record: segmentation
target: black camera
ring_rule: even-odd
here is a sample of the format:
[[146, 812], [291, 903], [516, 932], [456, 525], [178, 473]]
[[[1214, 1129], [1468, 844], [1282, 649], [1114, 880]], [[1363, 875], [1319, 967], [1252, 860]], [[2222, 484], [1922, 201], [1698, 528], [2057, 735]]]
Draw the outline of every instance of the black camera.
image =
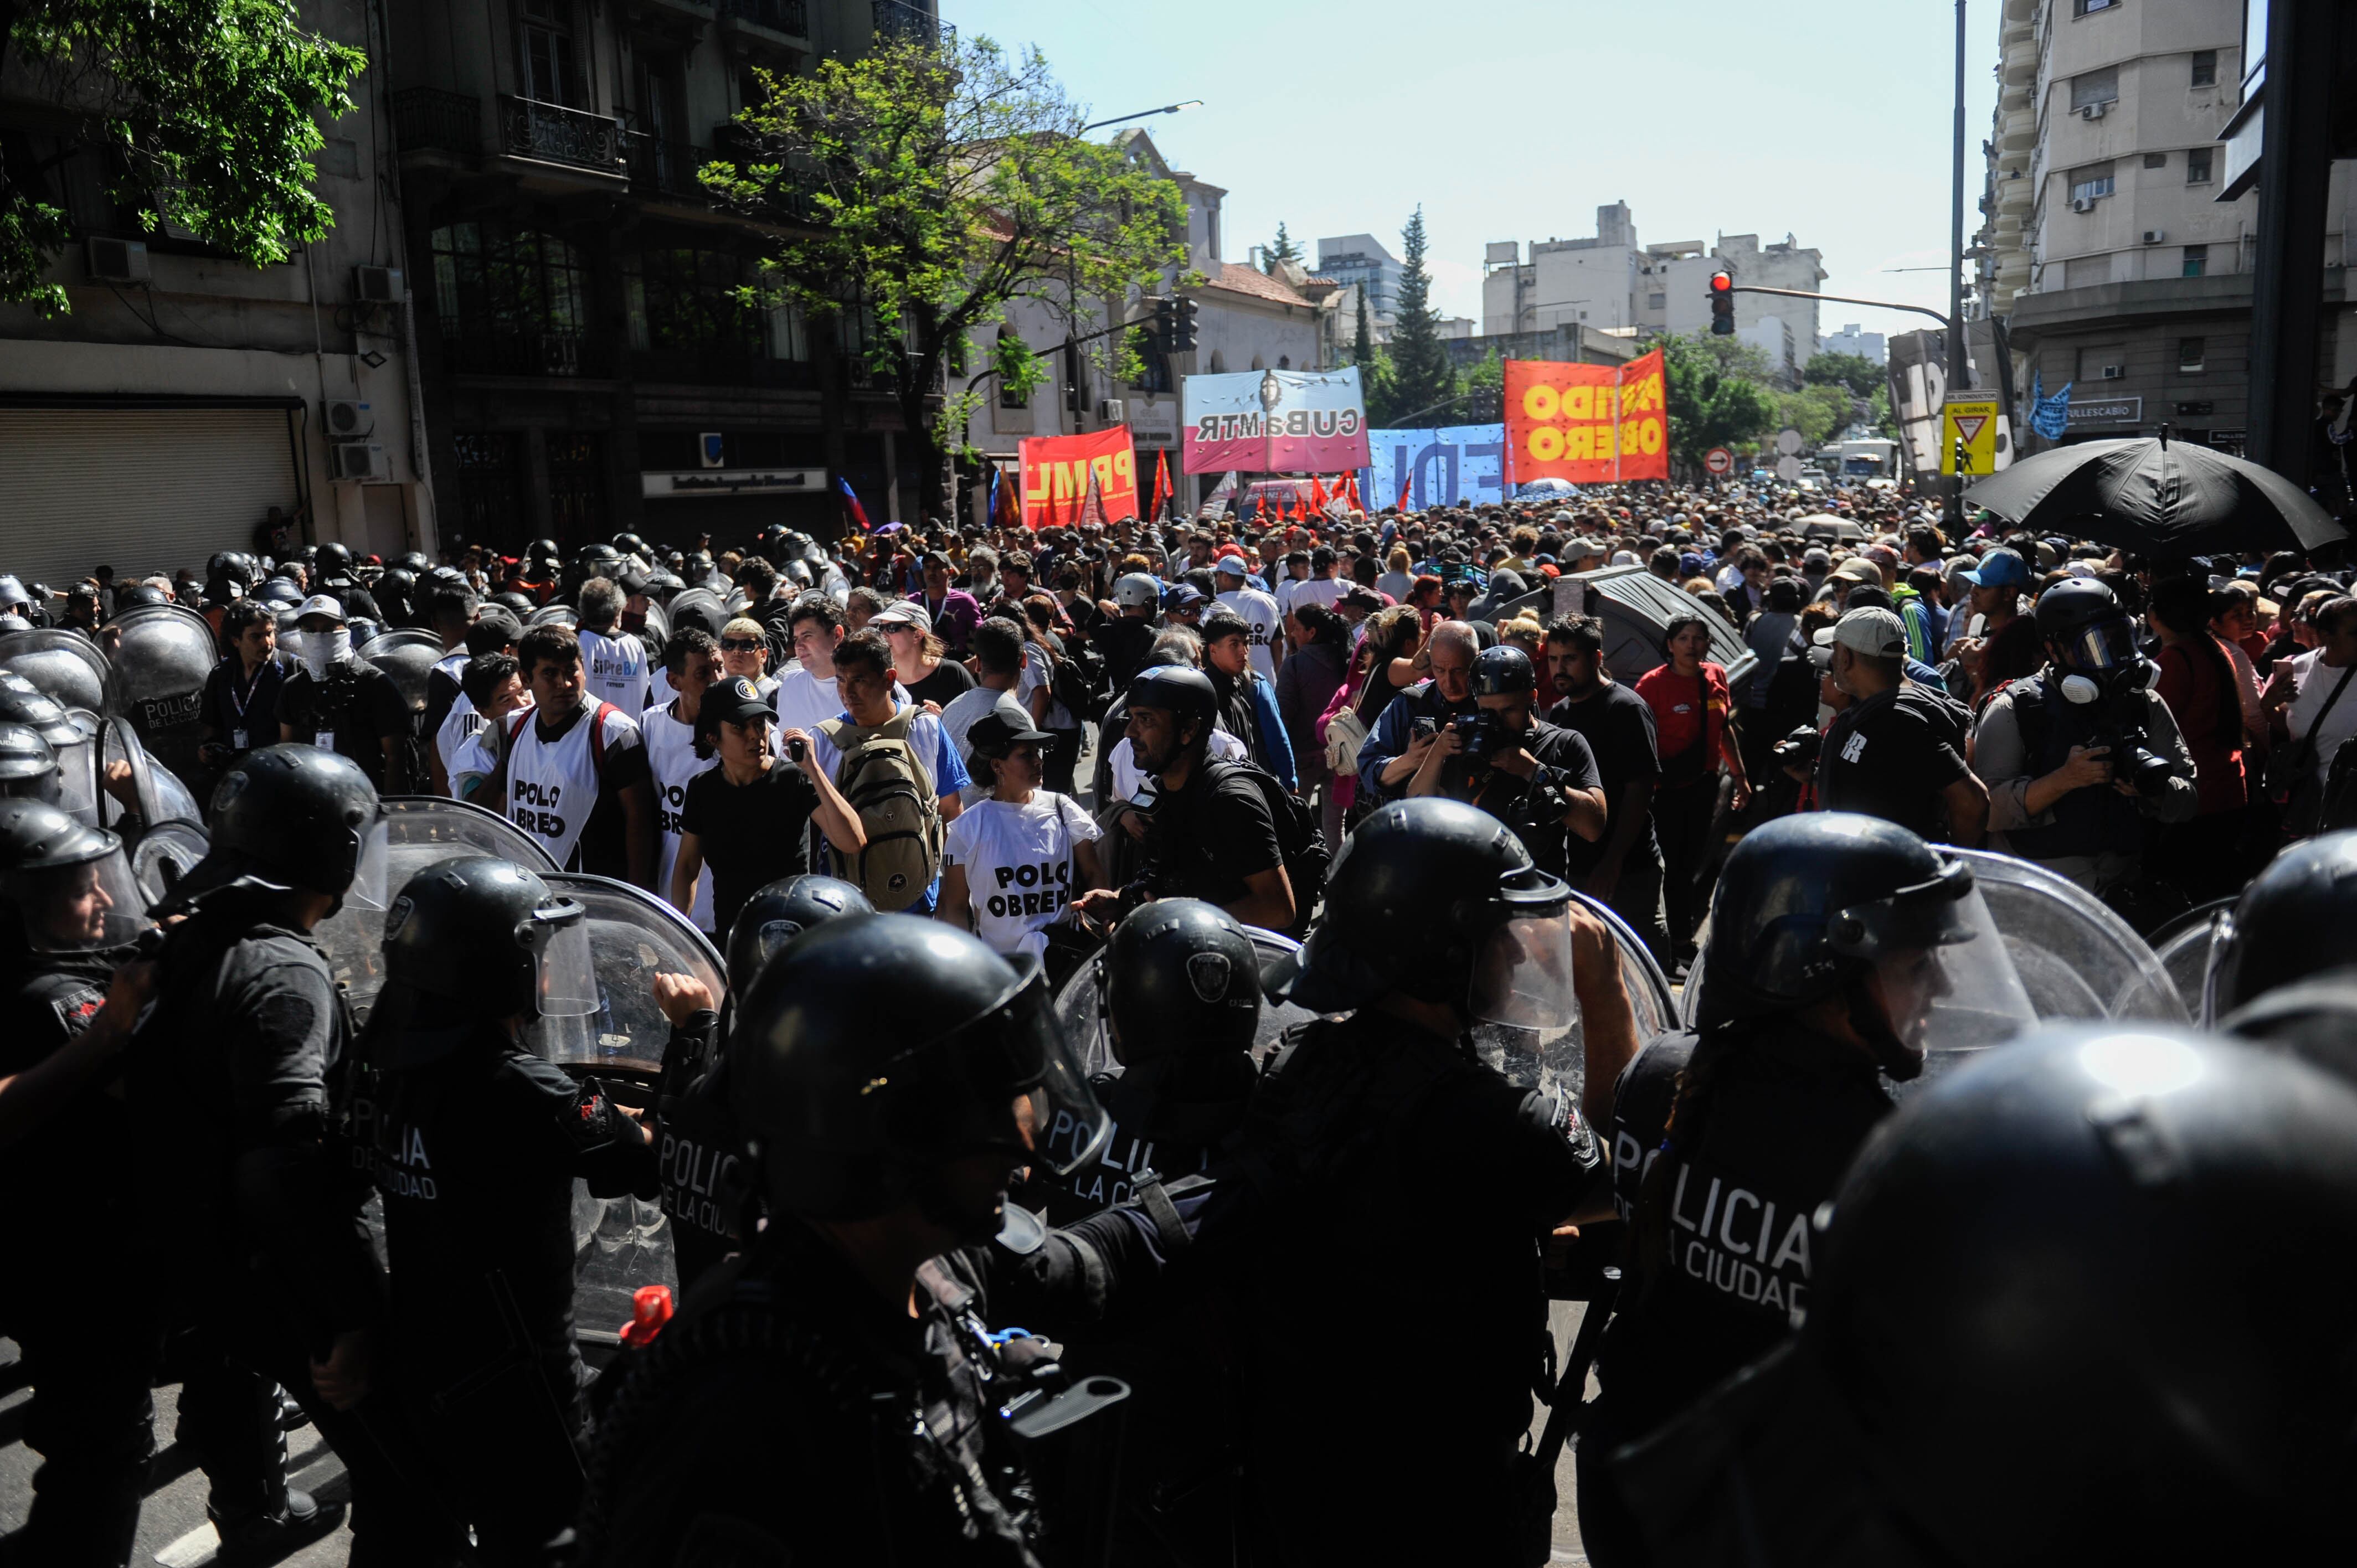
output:
[[1798, 726], [1783, 739], [1775, 743], [1772, 748], [1773, 759], [1779, 768], [1813, 769], [1821, 749], [1823, 734], [1813, 726]]
[[1472, 712], [1456, 714], [1449, 724], [1460, 737], [1463, 756], [1472, 761], [1483, 760], [1499, 752], [1512, 749], [1516, 738], [1506, 727], [1502, 715], [1491, 710], [1478, 709]]
[[2178, 773], [2175, 763], [2154, 749], [2145, 717], [2148, 710], [2144, 695], [2147, 688], [2142, 679], [2118, 679], [2105, 696], [2105, 712], [2090, 745], [2108, 747], [2114, 779], [2129, 783], [2139, 796], [2151, 797], [2162, 794]]
[[790, 758], [798, 764], [807, 761], [809, 748], [807, 741], [799, 737], [787, 739], [786, 750]]

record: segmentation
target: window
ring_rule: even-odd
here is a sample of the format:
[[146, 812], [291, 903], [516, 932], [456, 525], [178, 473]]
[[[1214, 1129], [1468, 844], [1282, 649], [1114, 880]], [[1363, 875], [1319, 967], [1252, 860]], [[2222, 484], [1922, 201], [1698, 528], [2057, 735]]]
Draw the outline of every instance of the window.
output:
[[2179, 339], [2178, 352], [2178, 369], [2180, 373], [2201, 372], [2204, 368], [2205, 338], [2196, 337]]
[[2208, 248], [2205, 243], [2183, 246], [2180, 275], [2184, 277], [2198, 277], [2205, 275]]
[[[1029, 393], [1015, 392], [1002, 374], [999, 382], [997, 404], [999, 408], [1013, 410], [1028, 409], [1029, 405]], [[999, 330], [998, 338], [1004, 353], [1005, 346], [1011, 340], [1019, 341], [1017, 335], [1003, 326]]]
[[2158, 152], [2144, 154], [2143, 164], [2146, 168], [2161, 168], [2167, 166], [2167, 154]]
[[569, 0], [525, 0], [522, 7], [522, 84], [525, 97], [543, 102], [578, 107], [578, 87]]
[[2121, 5], [2123, 0], [2073, 0], [2073, 16], [2083, 16], [2115, 8]]
[[2186, 156], [2186, 181], [2189, 185], [2210, 183], [2212, 177], [2213, 149], [2205, 146], [2189, 149]]
[[526, 516], [522, 499], [521, 438], [514, 432], [456, 431], [455, 435], [459, 507], [458, 540], [507, 551], [519, 550], [537, 528], [536, 521]]
[[2190, 58], [2190, 85], [2195, 87], [2214, 86], [2217, 80], [2218, 55], [2216, 50], [2195, 51]]
[[1666, 309], [1666, 293], [1657, 292], [1647, 295], [1647, 309], [1658, 311]]
[[2111, 164], [2088, 166], [2073, 172], [2071, 177], [2070, 196], [2073, 201], [2097, 199], [2114, 195], [2115, 188], [2114, 169]]
[[2118, 101], [2119, 69], [2115, 66], [2084, 73], [2071, 80], [2071, 108], [2074, 111]]
[[498, 220], [481, 220], [438, 227], [430, 235], [439, 319], [446, 353], [455, 370], [491, 373], [564, 375], [583, 373], [593, 281], [586, 252], [557, 235]]
[[2124, 373], [2125, 348], [2121, 344], [2083, 348], [2078, 350], [2075, 381], [2092, 381], [2121, 379]]
[[756, 282], [757, 264], [730, 252], [651, 245], [625, 263], [625, 299], [631, 348], [640, 350], [715, 354], [739, 359], [797, 359], [804, 357], [800, 317], [745, 303], [736, 292]]

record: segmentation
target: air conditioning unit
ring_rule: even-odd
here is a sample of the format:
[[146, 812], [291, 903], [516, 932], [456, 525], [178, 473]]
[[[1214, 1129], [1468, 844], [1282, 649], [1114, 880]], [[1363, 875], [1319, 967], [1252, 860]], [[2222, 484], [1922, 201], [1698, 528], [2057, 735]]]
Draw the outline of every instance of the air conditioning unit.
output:
[[1108, 399], [1100, 401], [1098, 412], [1101, 421], [1107, 424], [1122, 424], [1125, 417], [1125, 406], [1123, 400]]
[[2090, 104], [2081, 108], [2078, 112], [2083, 120], [2091, 122], [2104, 117], [2112, 104], [2107, 101]]
[[85, 242], [89, 276], [94, 282], [145, 282], [151, 275], [146, 244], [140, 241], [92, 236]]
[[390, 463], [383, 445], [367, 442], [335, 442], [329, 446], [332, 478], [339, 481], [386, 482], [392, 478]]
[[2166, 236], [2164, 231], [2155, 230], [2142, 231], [2142, 242], [2147, 245], [2153, 245], [2162, 243]]
[[2093, 212], [2096, 204], [2096, 199], [2090, 197], [2079, 197], [2072, 199], [2071, 205], [2072, 211], [2083, 213]]
[[403, 272], [399, 269], [362, 265], [354, 267], [356, 297], [363, 304], [399, 304], [405, 298], [405, 285]]
[[365, 436], [372, 433], [373, 420], [371, 403], [360, 400], [329, 399], [323, 403], [323, 429], [330, 439], [339, 441]]
[[2106, 365], [2101, 367], [2099, 379], [2106, 381], [2124, 378], [2124, 367], [2117, 365]]

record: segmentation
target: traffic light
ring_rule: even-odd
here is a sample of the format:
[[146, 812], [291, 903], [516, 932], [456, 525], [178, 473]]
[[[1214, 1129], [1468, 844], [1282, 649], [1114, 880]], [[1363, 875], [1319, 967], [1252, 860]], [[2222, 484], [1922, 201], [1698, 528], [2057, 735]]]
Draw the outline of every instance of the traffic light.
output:
[[1734, 282], [1731, 273], [1723, 270], [1713, 273], [1709, 280], [1709, 299], [1712, 316], [1711, 333], [1717, 336], [1732, 336], [1736, 333], [1734, 290]]
[[1144, 302], [1151, 307], [1151, 316], [1147, 329], [1154, 351], [1161, 353], [1171, 352], [1170, 342], [1176, 329], [1176, 314], [1173, 301], [1168, 296], [1148, 296]]
[[1190, 297], [1182, 297], [1174, 302], [1174, 324], [1169, 336], [1170, 351], [1176, 353], [1194, 352], [1199, 345], [1198, 302]]

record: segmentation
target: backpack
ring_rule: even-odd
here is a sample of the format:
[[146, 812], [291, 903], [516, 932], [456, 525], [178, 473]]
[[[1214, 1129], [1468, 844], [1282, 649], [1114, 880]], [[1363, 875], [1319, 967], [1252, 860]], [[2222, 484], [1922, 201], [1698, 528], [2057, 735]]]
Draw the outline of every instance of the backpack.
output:
[[902, 911], [923, 897], [942, 869], [945, 834], [930, 767], [915, 755], [909, 737], [920, 711], [913, 706], [902, 709], [885, 724], [870, 730], [841, 720], [826, 720], [816, 725], [840, 755], [833, 781], [860, 820], [867, 843], [856, 857], [827, 849], [835, 875], [858, 886], [880, 912]]
[[2357, 737], [2341, 741], [2332, 754], [2319, 805], [2315, 832], [2321, 834], [2357, 827]]
[[1308, 925], [1331, 864], [1332, 853], [1325, 842], [1319, 819], [1308, 805], [1286, 789], [1279, 779], [1250, 762], [1210, 758], [1205, 765], [1212, 779], [1232, 772], [1248, 776], [1257, 787], [1271, 813], [1280, 854], [1296, 904], [1296, 918], [1286, 934], [1298, 935]]
[[1062, 639], [1068, 656], [1051, 659], [1049, 685], [1052, 698], [1074, 715], [1076, 722], [1100, 718], [1104, 702], [1104, 667], [1102, 656], [1076, 637]]

